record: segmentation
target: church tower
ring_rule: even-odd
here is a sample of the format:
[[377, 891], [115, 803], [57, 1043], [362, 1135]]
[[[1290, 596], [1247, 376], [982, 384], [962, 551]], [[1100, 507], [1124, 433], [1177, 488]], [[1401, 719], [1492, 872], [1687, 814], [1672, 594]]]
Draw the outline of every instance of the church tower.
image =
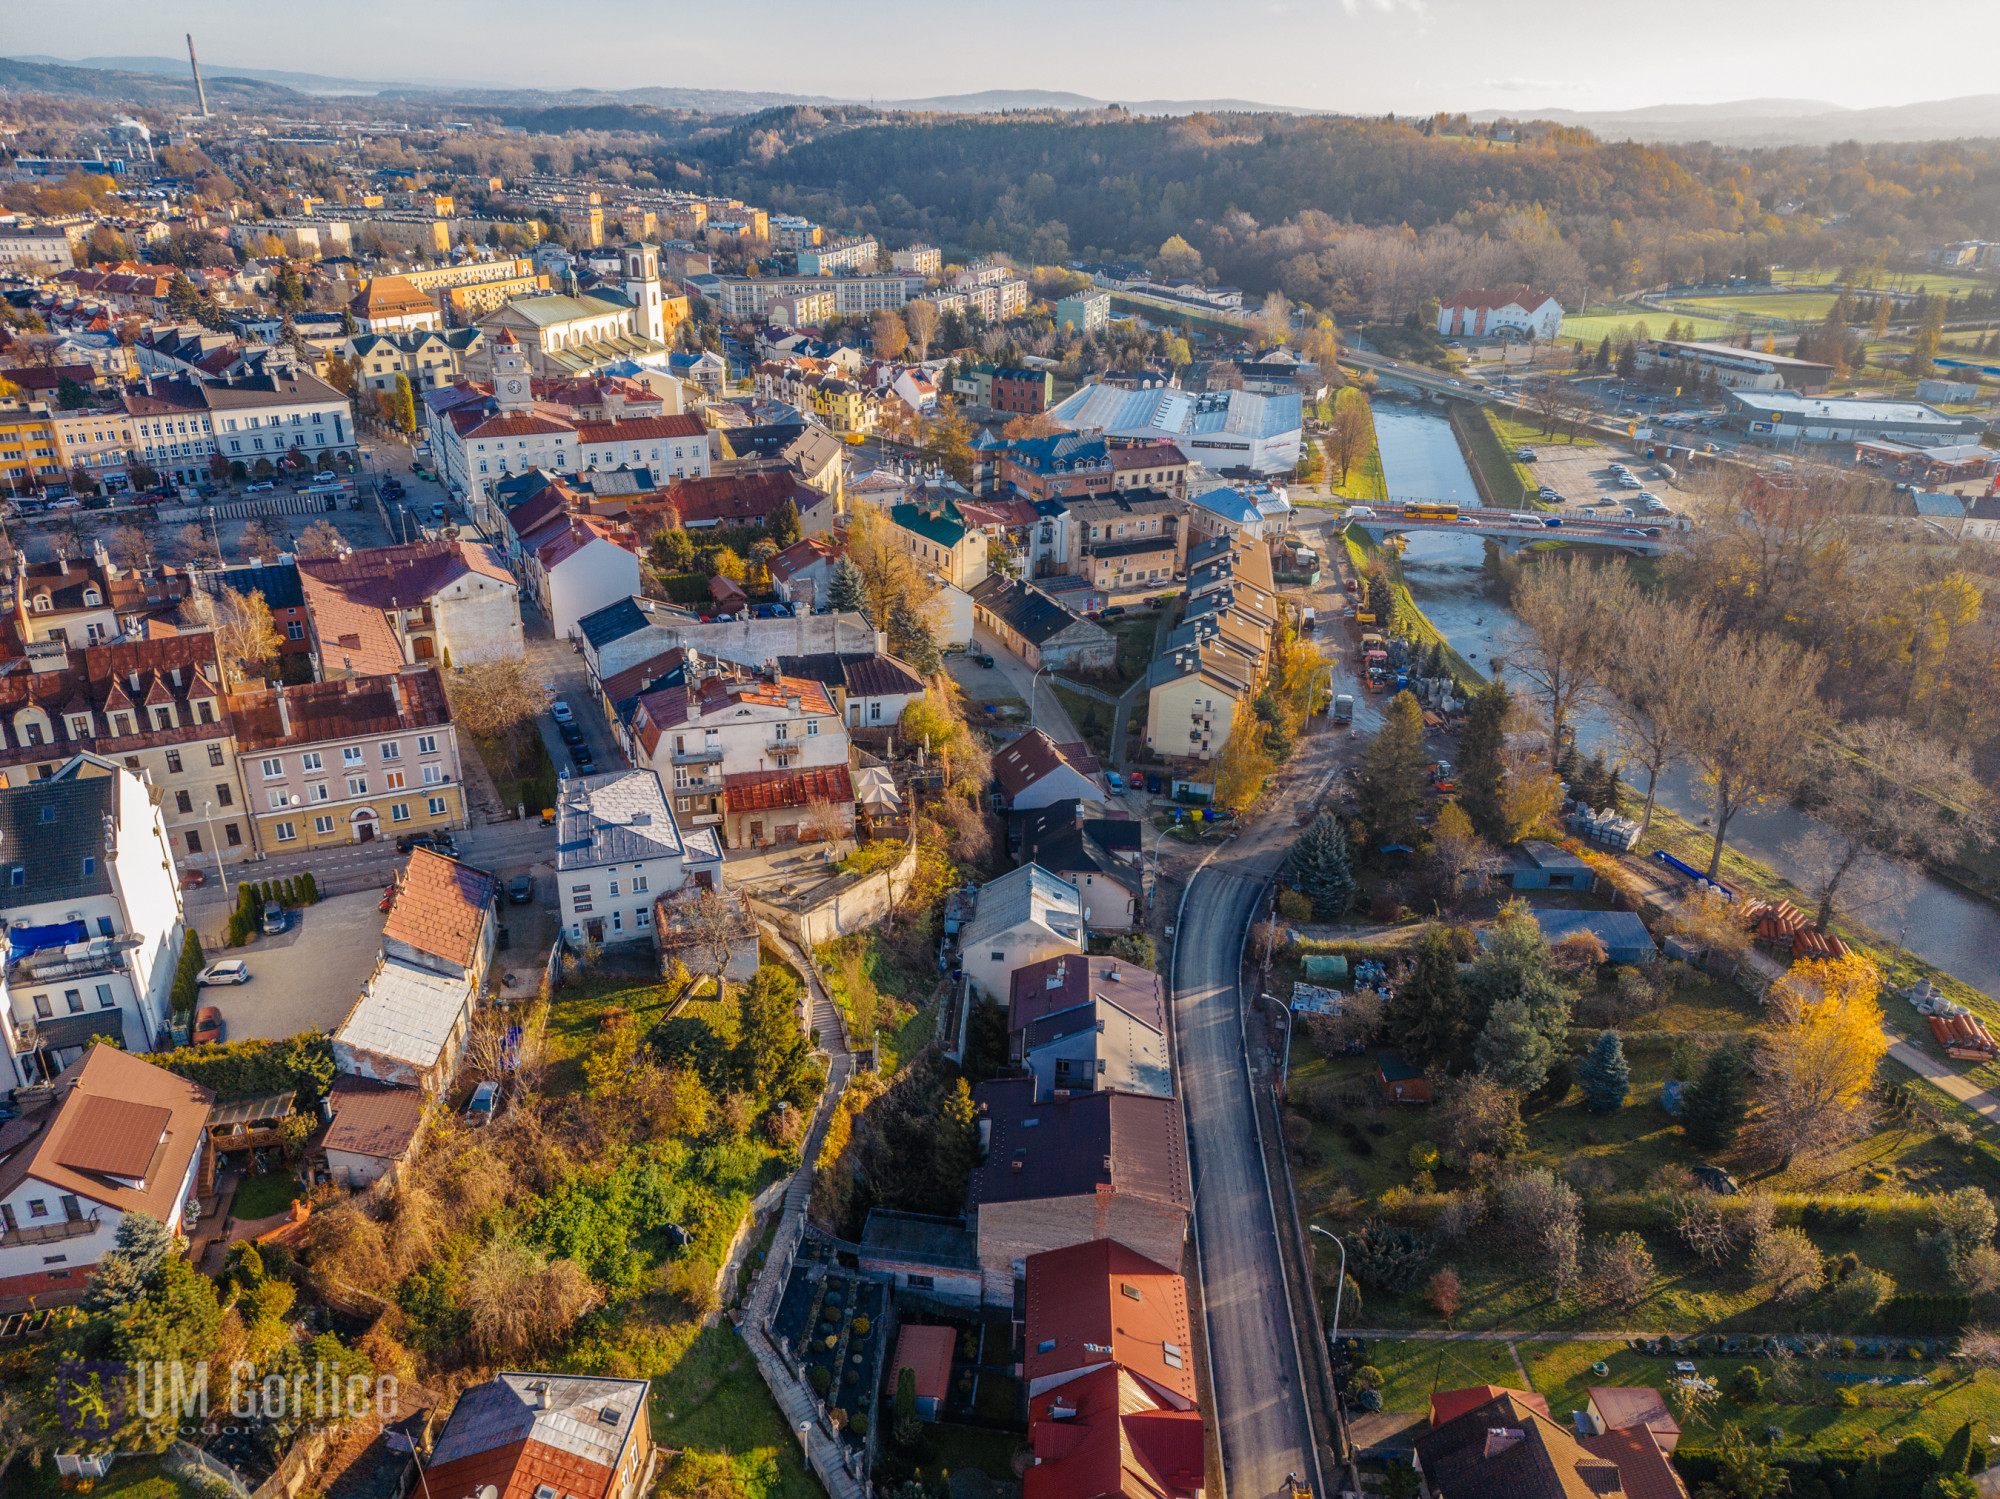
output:
[[532, 413], [534, 401], [528, 358], [511, 331], [503, 329], [494, 341], [492, 355], [494, 394], [502, 415], [518, 415]]
[[634, 307], [634, 333], [662, 344], [666, 339], [662, 285], [660, 280], [657, 245], [636, 241], [623, 247], [625, 274], [623, 288]]

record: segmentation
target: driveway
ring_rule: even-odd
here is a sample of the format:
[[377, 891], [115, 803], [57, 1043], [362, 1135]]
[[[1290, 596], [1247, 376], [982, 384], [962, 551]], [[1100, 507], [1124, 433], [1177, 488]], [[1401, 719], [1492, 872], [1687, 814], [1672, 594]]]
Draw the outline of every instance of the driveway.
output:
[[246, 985], [203, 988], [199, 1003], [219, 1008], [225, 1023], [224, 1041], [287, 1038], [305, 1031], [327, 1032], [338, 1026], [366, 984], [377, 960], [385, 917], [378, 909], [379, 891], [337, 896], [290, 913], [287, 931], [275, 936], [260, 936], [246, 948], [209, 952], [210, 962], [233, 958], [244, 960], [252, 976]]
[[[962, 654], [947, 658], [949, 672], [974, 705], [1007, 697], [1031, 703], [1031, 721], [1060, 742], [1076, 742], [1082, 739], [1049, 686], [1049, 671], [1038, 674], [1026, 662], [1006, 650], [994, 636], [976, 628], [974, 649], [992, 655], [996, 666], [988, 670]], [[975, 714], [975, 723], [984, 715]]]

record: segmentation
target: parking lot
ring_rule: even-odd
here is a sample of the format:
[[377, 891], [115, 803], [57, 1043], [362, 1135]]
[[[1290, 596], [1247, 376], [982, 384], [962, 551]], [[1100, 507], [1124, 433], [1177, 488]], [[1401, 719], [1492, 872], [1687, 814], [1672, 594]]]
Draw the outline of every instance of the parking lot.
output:
[[[1610, 465], [1615, 462], [1626, 464], [1639, 479], [1644, 490], [1660, 498], [1671, 510], [1685, 508], [1673, 482], [1657, 474], [1653, 463], [1641, 457], [1633, 457], [1625, 448], [1599, 444], [1573, 446], [1559, 442], [1530, 444], [1539, 459], [1529, 466], [1537, 481], [1563, 495], [1565, 510], [1584, 514], [1589, 503], [1608, 501], [1639, 513], [1643, 521], [1645, 513], [1637, 490], [1620, 488]], [[1605, 517], [1613, 513], [1601, 506], [1595, 513]]]
[[285, 1038], [307, 1031], [327, 1032], [340, 1024], [374, 970], [386, 917], [378, 910], [379, 890], [327, 898], [317, 905], [290, 912], [285, 933], [259, 937], [241, 949], [212, 948], [206, 953], [211, 963], [240, 958], [251, 973], [250, 982], [235, 986], [203, 986], [199, 1003], [216, 1007], [224, 1017], [224, 1041]]

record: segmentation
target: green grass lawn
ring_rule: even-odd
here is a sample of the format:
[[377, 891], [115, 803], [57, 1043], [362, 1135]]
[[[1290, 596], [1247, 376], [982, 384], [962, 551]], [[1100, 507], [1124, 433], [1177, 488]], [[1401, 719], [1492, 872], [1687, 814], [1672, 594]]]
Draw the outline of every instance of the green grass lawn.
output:
[[1326, 483], [1331, 496], [1365, 504], [1386, 501], [1388, 494], [1379, 451], [1372, 434], [1372, 406], [1366, 393], [1354, 387], [1346, 387], [1335, 393], [1335, 407], [1359, 402], [1371, 414], [1371, 435], [1366, 452], [1351, 463], [1344, 479], [1337, 478], [1338, 468], [1330, 457], [1326, 464]]
[[289, 1171], [275, 1170], [260, 1176], [248, 1177], [239, 1184], [230, 1208], [231, 1215], [240, 1220], [255, 1220], [287, 1212], [294, 1199], [304, 1194], [304, 1190]]
[[[1886, 272], [1882, 278], [1883, 288], [1898, 296], [1911, 296], [1920, 291], [1932, 294], [1958, 295], [1973, 291], [1994, 291], [1997, 284], [1991, 279], [1925, 269], [1925, 270]], [[1773, 284], [1804, 287], [1833, 285], [1838, 274], [1838, 267], [1822, 267], [1810, 269], [1782, 270], [1773, 272]], [[1871, 288], [1856, 288], [1865, 292]]]
[[[1723, 1395], [1706, 1419], [1691, 1421], [1679, 1416], [1688, 1445], [1712, 1445], [1726, 1423], [1760, 1435], [1765, 1426], [1775, 1426], [1787, 1433], [1782, 1444], [1825, 1448], [1893, 1444], [1912, 1434], [1928, 1434], [1943, 1443], [1966, 1419], [1987, 1420], [2000, 1407], [2000, 1376], [1988, 1370], [1966, 1378], [1961, 1369], [1951, 1369], [1941, 1382], [1930, 1387], [1844, 1386], [1822, 1378], [1824, 1372], [1862, 1372], [1892, 1378], [1920, 1375], [1940, 1382], [1939, 1365], [1896, 1359], [1888, 1361], [1800, 1360], [1797, 1388], [1790, 1398], [1767, 1397], [1747, 1407]], [[1535, 1389], [1547, 1399], [1553, 1419], [1567, 1421], [1570, 1412], [1585, 1408], [1590, 1385], [1649, 1385], [1666, 1393], [1670, 1381], [1672, 1360], [1638, 1353], [1622, 1345], [1591, 1342], [1523, 1343], [1516, 1345]], [[1746, 1363], [1755, 1364], [1768, 1377], [1770, 1361], [1743, 1356], [1693, 1357], [1699, 1376], [1728, 1389], [1728, 1378]], [[1864, 1404], [1856, 1409], [1842, 1408], [1835, 1396], [1844, 1387], [1856, 1388]], [[1603, 1361], [1610, 1373], [1601, 1377], [1591, 1371], [1591, 1363]]]
[[919, 1471], [925, 1482], [940, 1482], [946, 1473], [977, 1470], [1002, 1483], [1016, 1483], [1013, 1459], [1023, 1440], [1015, 1434], [942, 1423], [926, 1425], [924, 1440], [936, 1460], [920, 1467]]
[[1110, 737], [1116, 711], [1113, 705], [1098, 701], [1058, 682], [1050, 681], [1050, 689], [1094, 755], [1107, 759], [1110, 751]]
[[[1673, 299], [1660, 311], [1668, 319], [1690, 313], [1707, 318], [1772, 319], [1801, 323], [1821, 321], [1837, 299], [1836, 293], [1815, 291], [1775, 292]], [[1656, 336], [1663, 328], [1655, 328]]]
[[1631, 306], [1610, 306], [1563, 318], [1559, 336], [1564, 341], [1581, 341], [1593, 352], [1607, 335], [1616, 343], [1636, 335], [1637, 325], [1645, 321], [1652, 336], [1664, 336], [1667, 325], [1678, 316], [1686, 337], [1708, 340], [1738, 331], [1732, 322], [1713, 317], [1695, 317], [1684, 314], [1662, 313], [1654, 309]]
[[1599, 445], [1596, 438], [1587, 434], [1579, 438], [1572, 432], [1565, 432], [1557, 437], [1544, 432], [1538, 421], [1530, 420], [1517, 420], [1502, 416], [1497, 410], [1487, 408], [1488, 419], [1499, 440], [1509, 448], [1520, 445], [1560, 444], [1565, 447], [1593, 447]]
[[[1519, 1388], [1521, 1375], [1503, 1342], [1375, 1339], [1367, 1341], [1367, 1364], [1382, 1374], [1383, 1411], [1406, 1414], [1427, 1414], [1432, 1392], [1488, 1384]], [[1343, 1323], [1353, 1321], [1344, 1312]]]
[[823, 1499], [823, 1490], [805, 1468], [798, 1438], [770, 1394], [742, 1337], [729, 1327], [702, 1328], [682, 1323], [656, 1346], [656, 1357], [642, 1372], [652, 1378], [652, 1435], [664, 1447], [727, 1452], [732, 1458], [748, 1499]]
[[[550, 1065], [549, 1092], [567, 1091], [582, 1086], [581, 1060], [608, 1014], [620, 1008], [629, 1011], [643, 1034], [664, 1018], [675, 994], [665, 985], [630, 975], [603, 975], [575, 978], [556, 991], [548, 1008], [547, 1043]], [[703, 1016], [733, 1040], [736, 1006], [710, 999], [690, 1004], [682, 1013]]]
[[[95, 1499], [180, 1499], [195, 1492], [164, 1471], [158, 1458], [148, 1455], [119, 1457], [105, 1477], [95, 1480], [91, 1492]], [[0, 1483], [8, 1495], [23, 1499], [53, 1499], [74, 1490], [64, 1486], [75, 1481], [60, 1479], [53, 1458], [45, 1454], [39, 1466], [32, 1465], [26, 1452], [17, 1453]]]

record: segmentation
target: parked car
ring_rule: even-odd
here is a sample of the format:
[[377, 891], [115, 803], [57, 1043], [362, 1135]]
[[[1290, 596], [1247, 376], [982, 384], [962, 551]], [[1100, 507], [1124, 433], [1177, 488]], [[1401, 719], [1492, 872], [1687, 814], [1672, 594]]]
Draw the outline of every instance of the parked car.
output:
[[213, 1006], [203, 1006], [196, 1010], [191, 1037], [192, 1043], [196, 1045], [218, 1043], [222, 1040], [224, 1025], [220, 1010]]
[[1113, 770], [1106, 770], [1105, 775], [1107, 783], [1110, 789], [1116, 792], [1123, 792], [1125, 787], [1121, 774]]
[[484, 1081], [477, 1086], [464, 1111], [464, 1117], [469, 1124], [482, 1125], [489, 1123], [494, 1116], [498, 1097], [498, 1084], [492, 1081]]
[[566, 745], [574, 746], [582, 743], [585, 737], [580, 726], [571, 721], [559, 724], [558, 730], [559, 736]]
[[272, 899], [264, 904], [261, 917], [261, 929], [267, 935], [275, 935], [283, 932], [287, 925], [287, 914], [281, 902]]
[[247, 485], [243, 493], [249, 494], [275, 491], [277, 487], [275, 483], [270, 481], [264, 481]]
[[511, 878], [508, 887], [508, 897], [510, 902], [516, 904], [526, 904], [534, 900], [535, 884], [532, 874], [522, 874]]
[[995, 668], [995, 658], [989, 654], [979, 653], [971, 657], [983, 668], [991, 669]]
[[401, 835], [395, 840], [398, 853], [407, 853], [415, 849], [424, 848], [437, 852], [451, 854], [455, 851], [453, 841], [448, 832], [443, 830], [428, 830]]
[[251, 976], [244, 960], [227, 960], [206, 966], [198, 976], [198, 986], [213, 986], [242, 984], [248, 982]]
[[550, 709], [551, 715], [558, 724], [566, 724], [573, 721], [573, 712], [565, 701], [559, 699], [552, 703]]
[[1537, 497], [1545, 501], [1559, 501], [1563, 498], [1556, 490], [1549, 486], [1545, 485], [1538, 488]]
[[588, 744], [577, 744], [571, 749], [572, 759], [579, 771], [586, 774], [594, 773], [594, 755]]
[[386, 888], [378, 904], [378, 911], [385, 913], [389, 912], [393, 906], [398, 886], [392, 881]]
[[182, 890], [200, 888], [205, 882], [206, 876], [203, 870], [197, 868], [183, 869], [179, 877]]
[[1116, 618], [1124, 616], [1127, 612], [1125, 606], [1113, 605], [1103, 610], [1103, 618]]
[[1159, 795], [1164, 793], [1164, 784], [1161, 777], [1157, 774], [1150, 774], [1147, 778], [1147, 788], [1151, 794]]

